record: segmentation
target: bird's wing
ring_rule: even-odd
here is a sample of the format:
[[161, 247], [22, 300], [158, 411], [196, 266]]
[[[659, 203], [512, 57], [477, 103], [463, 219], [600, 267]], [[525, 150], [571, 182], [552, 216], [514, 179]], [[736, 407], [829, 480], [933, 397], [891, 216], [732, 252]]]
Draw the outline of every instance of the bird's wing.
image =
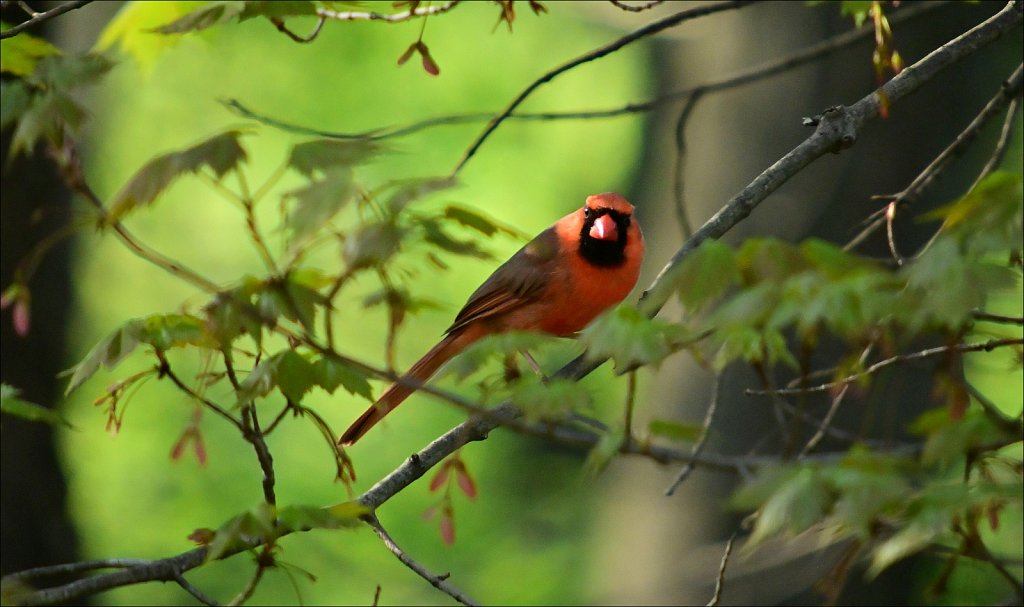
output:
[[555, 229], [549, 228], [537, 236], [497, 269], [470, 297], [446, 333], [457, 331], [475, 321], [495, 316], [516, 308], [526, 303], [536, 300], [549, 281], [559, 250], [559, 242]]

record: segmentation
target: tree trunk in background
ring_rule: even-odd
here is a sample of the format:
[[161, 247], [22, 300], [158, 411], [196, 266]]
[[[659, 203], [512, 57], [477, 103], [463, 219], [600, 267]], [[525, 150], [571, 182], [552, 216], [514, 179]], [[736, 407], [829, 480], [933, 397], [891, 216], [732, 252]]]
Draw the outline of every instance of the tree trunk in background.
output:
[[[2, 455], [0, 462], [0, 544], [2, 548], [2, 570], [4, 574], [32, 567], [75, 561], [77, 554], [77, 540], [66, 509], [66, 484], [56, 451], [54, 427], [4, 415], [0, 428]], [[2, 381], [21, 390], [23, 399], [52, 408], [61, 398], [60, 384], [55, 378], [65, 363], [65, 333], [70, 300], [69, 269], [69, 246], [59, 245], [46, 256], [31, 281], [31, 332], [25, 338], [14, 334], [9, 310], [5, 312], [0, 323], [0, 375]], [[32, 158], [18, 158], [8, 165], [9, 134], [5, 134], [0, 143], [3, 147], [4, 197], [0, 212], [0, 244], [2, 251], [0, 279], [4, 288], [11, 283], [16, 266], [40, 240], [68, 221], [69, 195], [49, 159], [40, 151]]]
[[[842, 244], [855, 235], [859, 223], [882, 203], [869, 197], [901, 190], [961, 131], [1019, 62], [1019, 32], [1014, 41], [1003, 40], [955, 66], [894, 108], [889, 120], [870, 123], [852, 149], [820, 159], [780, 189], [725, 238], [734, 245], [754, 236], [774, 236], [793, 242], [813, 235]], [[711, 598], [726, 538], [738, 527], [739, 520], [728, 513], [727, 500], [739, 479], [698, 469], [670, 498], [663, 495], [679, 468], [654, 466], [649, 460], [624, 458], [607, 469], [607, 498], [600, 501], [600, 547], [594, 550], [592, 598], [597, 603], [664, 604], [704, 604]], [[767, 167], [811, 133], [799, 120], [837, 104], [851, 104], [875, 87], [870, 61], [873, 43], [870, 39], [826, 59], [767, 80], [702, 98], [686, 128], [685, 188], [688, 216], [695, 229]], [[801, 3], [767, 3], [714, 16], [673, 32], [680, 37], [659, 37], [653, 45], [658, 94], [694, 86], [789, 54], [851, 27], [851, 19], [840, 19], [836, 5], [809, 7]], [[822, 597], [810, 588], [837, 562], [844, 546], [821, 549], [816, 536], [771, 545], [746, 559], [738, 547], [730, 564], [721, 604], [821, 603]], [[674, 205], [675, 127], [682, 103], [661, 108], [649, 115], [647, 145], [634, 189], [624, 193], [637, 205], [649, 246], [642, 284], [647, 286], [682, 240]], [[918, 365], [880, 376], [864, 399], [848, 397], [834, 425], [870, 436], [899, 439], [907, 422], [931, 406], [931, 365]], [[778, 428], [768, 399], [745, 396], [743, 390], [761, 383], [748, 368], [727, 369], [708, 450], [726, 453], [781, 452]], [[656, 376], [642, 371], [636, 429], [654, 417], [700, 424], [708, 405], [712, 378], [685, 353], [668, 358]], [[913, 21], [894, 26], [897, 47], [908, 65], [1002, 7], [1000, 3], [940, 7]], [[861, 567], [851, 571], [839, 603], [888, 604], [904, 602], [921, 559], [908, 559], [885, 572], [868, 588]], [[992, 143], [979, 142], [912, 211], [914, 215], [960, 196], [984, 162]], [[904, 255], [918, 249], [935, 226], [915, 224], [908, 214], [897, 224]], [[880, 257], [889, 256], [882, 237], [861, 250]], [[813, 368], [828, 366], [828, 345], [818, 350]], [[663, 317], [680, 318], [677, 300], [662, 310]], [[992, 124], [984, 138], [993, 143], [1000, 124]], [[818, 450], [845, 447], [825, 440]]]

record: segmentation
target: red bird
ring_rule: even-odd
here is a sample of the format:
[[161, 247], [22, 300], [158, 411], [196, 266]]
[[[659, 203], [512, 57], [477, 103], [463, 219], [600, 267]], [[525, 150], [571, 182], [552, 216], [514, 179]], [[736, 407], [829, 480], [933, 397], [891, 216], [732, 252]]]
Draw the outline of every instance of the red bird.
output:
[[[569, 336], [581, 330], [602, 312], [621, 301], [632, 289], [637, 281], [645, 248], [641, 229], [632, 216], [634, 207], [619, 194], [605, 193], [588, 197], [583, 207], [564, 217], [542, 232], [497, 269], [469, 298], [442, 340], [409, 369], [404, 378], [425, 382], [447, 361], [478, 340], [488, 335], [516, 330], [540, 331], [558, 336]], [[396, 382], [345, 431], [338, 442], [350, 446], [416, 390]]]

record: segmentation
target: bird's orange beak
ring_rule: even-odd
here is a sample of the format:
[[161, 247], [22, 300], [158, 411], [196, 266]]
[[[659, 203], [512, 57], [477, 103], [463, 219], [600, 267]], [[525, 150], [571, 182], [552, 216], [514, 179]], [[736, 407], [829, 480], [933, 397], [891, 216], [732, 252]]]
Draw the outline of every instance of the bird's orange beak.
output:
[[600, 240], [608, 240], [613, 241], [618, 239], [618, 229], [616, 224], [610, 215], [606, 214], [597, 218], [590, 230], [589, 235], [593, 238]]

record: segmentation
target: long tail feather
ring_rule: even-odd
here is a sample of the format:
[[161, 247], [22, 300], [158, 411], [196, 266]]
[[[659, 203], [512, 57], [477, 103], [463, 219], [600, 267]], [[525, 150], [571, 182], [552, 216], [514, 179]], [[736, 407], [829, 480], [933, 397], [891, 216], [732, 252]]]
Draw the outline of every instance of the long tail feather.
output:
[[[353, 444], [390, 412], [400, 405], [416, 388], [397, 382], [387, 389], [372, 406], [365, 411], [343, 434], [338, 443], [347, 446]], [[446, 362], [478, 338], [465, 332], [459, 332], [447, 336], [429, 351], [407, 371], [403, 378], [414, 380], [421, 383], [426, 381]]]

